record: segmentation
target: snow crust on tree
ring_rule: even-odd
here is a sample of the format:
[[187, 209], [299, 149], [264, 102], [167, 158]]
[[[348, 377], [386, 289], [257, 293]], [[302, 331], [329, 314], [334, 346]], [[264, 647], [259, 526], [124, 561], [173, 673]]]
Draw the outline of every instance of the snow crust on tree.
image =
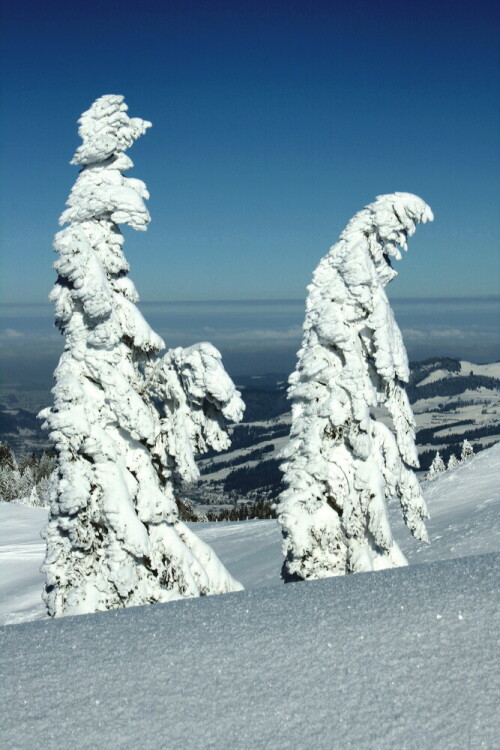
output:
[[[290, 377], [289, 397], [292, 402], [292, 422], [290, 440], [282, 455], [285, 487], [276, 506], [283, 533], [285, 560], [282, 573], [284, 580], [309, 579], [403, 565], [407, 561], [392, 536], [387, 513], [387, 501], [398, 498], [406, 525], [417, 539], [427, 540], [424, 520], [428, 512], [413, 468], [418, 467], [414, 419], [404, 387], [409, 377], [408, 360], [401, 335], [383, 287], [397, 275], [390, 258], [399, 259], [418, 223], [433, 220], [431, 209], [419, 197], [405, 192], [381, 196], [354, 216], [316, 270], [308, 290], [303, 340], [295, 372]], [[375, 407], [385, 407], [391, 415], [394, 433], [373, 415]]]
[[460, 463], [456, 456], [452, 453], [449, 458], [447, 466], [447, 470], [456, 468], [459, 464]]
[[474, 455], [474, 450], [472, 444], [465, 438], [462, 444], [461, 455], [461, 462], [466, 461]]
[[124, 152], [151, 124], [138, 118], [129, 118], [123, 96], [108, 95], [99, 98], [79, 120], [82, 142], [71, 163], [83, 166], [59, 222], [66, 227], [55, 236], [57, 282], [50, 296], [55, 304], [56, 324], [65, 336], [65, 347], [55, 374], [54, 405], [40, 413], [57, 449], [57, 470], [52, 484], [49, 522], [43, 533], [47, 542], [45, 600], [50, 615], [73, 614], [242, 589], [213, 552], [179, 520], [175, 489], [181, 478], [197, 478], [194, 454], [229, 445], [224, 419], [241, 420], [244, 407], [240, 395], [224, 370], [219, 352], [207, 342], [158, 356], [165, 343], [150, 327], [136, 306], [138, 298], [122, 248], [124, 240], [119, 223], [144, 231], [150, 219], [144, 200], [149, 197], [144, 182], [122, 175], [134, 164]]
[[438, 450], [431, 464], [426, 478], [431, 479], [443, 472], [446, 471], [446, 466]]

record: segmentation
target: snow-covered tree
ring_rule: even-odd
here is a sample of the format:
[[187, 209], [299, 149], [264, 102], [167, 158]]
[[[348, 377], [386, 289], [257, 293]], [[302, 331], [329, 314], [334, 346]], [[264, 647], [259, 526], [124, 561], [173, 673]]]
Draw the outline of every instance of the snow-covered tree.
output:
[[0, 443], [0, 467], [6, 466], [12, 469], [17, 468], [17, 463], [13, 452], [10, 446], [6, 443]]
[[13, 468], [7, 463], [0, 465], [0, 498], [2, 501], [9, 502], [16, 501], [19, 497], [20, 491], [21, 475], [14, 457], [14, 463]]
[[197, 477], [194, 455], [211, 447], [219, 449], [229, 444], [223, 419], [240, 420], [244, 409], [240, 395], [224, 370], [218, 351], [208, 344], [170, 351], [162, 359], [158, 353], [164, 346], [162, 339], [150, 328], [135, 304], [139, 297], [128, 275], [129, 266], [122, 250], [124, 240], [119, 224], [145, 231], [150, 219], [144, 200], [149, 196], [144, 182], [122, 174], [134, 165], [124, 152], [151, 124], [129, 116], [122, 96], [108, 95], [100, 98], [81, 116], [79, 134], [83, 141], [71, 162], [82, 167], [59, 223], [67, 226], [55, 236], [54, 249], [60, 255], [54, 266], [59, 276], [50, 297], [55, 303], [56, 323], [65, 337], [65, 347], [55, 374], [54, 405], [40, 413], [56, 447], [56, 474], [52, 483], [49, 521], [44, 531], [48, 549], [43, 568], [46, 575], [45, 601], [50, 615], [74, 614], [242, 589], [210, 549], [179, 518], [175, 494], [179, 477]]
[[438, 450], [430, 466], [428, 473], [426, 477], [427, 479], [431, 479], [443, 472], [447, 470], [444, 462]]
[[35, 507], [40, 507], [44, 505], [38, 494], [37, 485], [33, 485], [28, 496], [23, 499], [24, 504]]
[[456, 456], [452, 453], [449, 458], [447, 466], [447, 470], [456, 468], [460, 463]]
[[46, 507], [50, 505], [50, 493], [52, 481], [52, 476], [44, 476], [39, 480], [35, 486], [36, 495], [32, 496], [33, 503], [36, 498], [38, 506]]
[[31, 504], [30, 499], [35, 483], [34, 474], [31, 466], [27, 464], [22, 472], [18, 486], [18, 500], [27, 504]]
[[0, 465], [0, 502], [9, 502], [11, 498], [10, 497], [10, 482], [9, 482], [11, 471], [9, 467], [4, 465]]
[[0, 500], [8, 502], [12, 501], [30, 505], [47, 506], [50, 482], [50, 478], [55, 466], [55, 457], [46, 451], [40, 456], [35, 453], [22, 457], [19, 464], [12, 450], [8, 444], [1, 444], [0, 449]]
[[460, 457], [461, 462], [466, 461], [474, 455], [474, 450], [472, 444], [465, 438], [462, 444], [461, 455], [461, 459]]
[[38, 484], [42, 479], [50, 477], [55, 468], [55, 456], [50, 453], [45, 451], [40, 457], [34, 467], [35, 471], [35, 478]]
[[[383, 288], [396, 276], [390, 258], [399, 259], [418, 223], [433, 219], [431, 210], [420, 198], [404, 192], [381, 196], [354, 217], [317, 268], [308, 291], [303, 341], [295, 371], [290, 378], [289, 398], [292, 402], [292, 423], [290, 440], [282, 455], [285, 487], [276, 506], [284, 537], [283, 551], [286, 557], [281, 574], [285, 580], [318, 578], [407, 564], [393, 537], [389, 525], [386, 502], [398, 497], [406, 524], [417, 539], [428, 539], [423, 520], [428, 514], [413, 468], [418, 466], [414, 419], [404, 387], [410, 375], [403, 340]], [[376, 419], [373, 411], [382, 406], [392, 415], [393, 431]]]

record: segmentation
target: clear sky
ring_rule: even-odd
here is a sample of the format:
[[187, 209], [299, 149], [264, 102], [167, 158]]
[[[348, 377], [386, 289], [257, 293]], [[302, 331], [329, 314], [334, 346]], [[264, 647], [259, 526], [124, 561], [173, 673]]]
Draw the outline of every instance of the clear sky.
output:
[[500, 83], [495, 4], [487, 1], [429, 2], [274, 0], [200, 0], [49, 2], [5, 2], [2, 24], [1, 225], [3, 302], [36, 302], [45, 300], [53, 282], [51, 245], [58, 218], [78, 171], [68, 163], [78, 143], [76, 120], [95, 98], [106, 93], [124, 93], [131, 115], [151, 120], [154, 126], [129, 152], [136, 165], [133, 174], [149, 185], [152, 222], [147, 234], [126, 232], [125, 252], [132, 266], [131, 275], [144, 301], [303, 298], [313, 269], [352, 215], [379, 194], [399, 190], [420, 194], [434, 209], [436, 223], [419, 228], [389, 290], [394, 298], [498, 294], [498, 92]]

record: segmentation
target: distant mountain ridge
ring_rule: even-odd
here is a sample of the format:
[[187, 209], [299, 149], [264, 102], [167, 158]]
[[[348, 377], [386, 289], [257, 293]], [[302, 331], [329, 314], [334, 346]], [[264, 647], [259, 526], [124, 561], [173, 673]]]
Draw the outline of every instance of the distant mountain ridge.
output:
[[438, 396], [451, 396], [463, 394], [466, 390], [475, 391], [484, 388], [495, 391], [500, 389], [500, 362], [488, 364], [478, 364], [447, 358], [432, 358], [418, 362], [410, 362], [411, 377], [406, 390], [412, 403], [418, 400]]

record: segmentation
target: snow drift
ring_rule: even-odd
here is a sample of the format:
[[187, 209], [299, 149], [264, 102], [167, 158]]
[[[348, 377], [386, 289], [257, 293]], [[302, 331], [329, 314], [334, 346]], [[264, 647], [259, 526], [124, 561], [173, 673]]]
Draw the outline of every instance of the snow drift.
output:
[[0, 633], [3, 668], [4, 744], [10, 748], [144, 748], [214, 749], [303, 748], [410, 749], [498, 747], [497, 699], [500, 682], [495, 630], [498, 626], [500, 555], [495, 554], [340, 578], [281, 586], [204, 599], [196, 599], [2, 628]]
[[[197, 529], [246, 586], [262, 586], [240, 593], [66, 618], [23, 623], [0, 629], [2, 664], [3, 736], [5, 746], [15, 749], [80, 747], [214, 749], [354, 748], [361, 750], [492, 748], [500, 744], [496, 707], [500, 678], [497, 647], [500, 554], [476, 554], [499, 549], [500, 443], [423, 486], [432, 517], [428, 527], [432, 545], [418, 545], [407, 536], [409, 563], [435, 558], [435, 563], [360, 575], [293, 584], [264, 585], [279, 581], [280, 537], [277, 522], [260, 521], [229, 524], [197, 524]], [[9, 620], [45, 614], [39, 598], [43, 581], [35, 575], [44, 553], [37, 533], [45, 518], [45, 510], [1, 503], [2, 601], [10, 610]], [[462, 554], [471, 556], [447, 561], [441, 558]]]

